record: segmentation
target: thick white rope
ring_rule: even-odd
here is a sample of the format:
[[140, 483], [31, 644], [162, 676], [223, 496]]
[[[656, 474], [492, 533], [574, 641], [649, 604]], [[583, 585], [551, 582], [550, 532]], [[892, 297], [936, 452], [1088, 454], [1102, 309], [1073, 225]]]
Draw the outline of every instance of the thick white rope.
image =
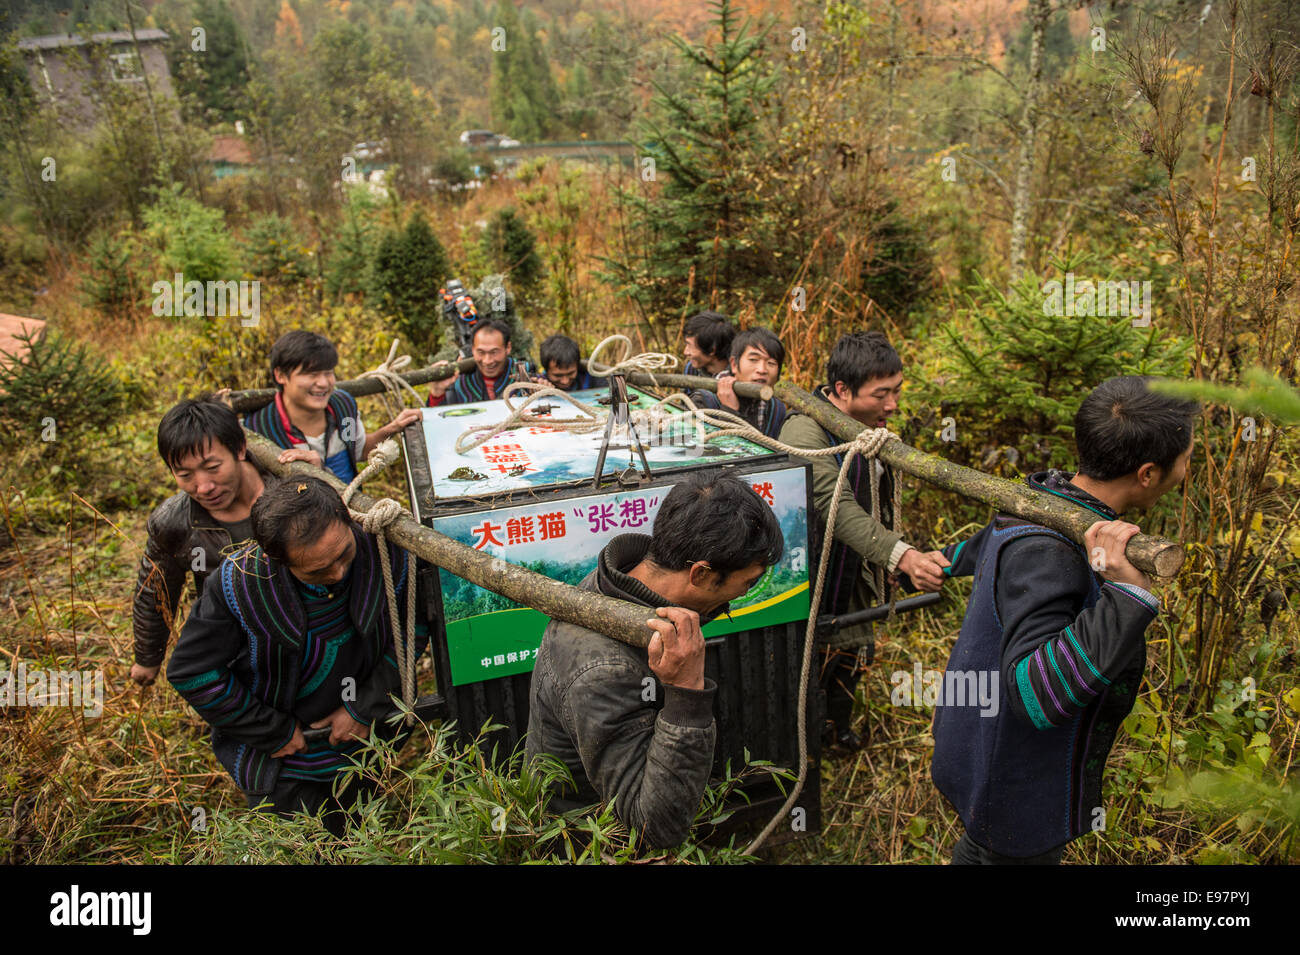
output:
[[[654, 372], [670, 372], [676, 369], [679, 363], [676, 356], [664, 353], [648, 352], [635, 355], [631, 354], [633, 344], [627, 336], [616, 334], [603, 339], [590, 353], [586, 363], [588, 373], [594, 377], [607, 377], [614, 374], [643, 373], [653, 376]], [[612, 366], [606, 365], [597, 358], [606, 347], [622, 344], [619, 360]]]
[[[507, 386], [502, 392], [502, 397], [511, 413], [508, 417], [499, 423], [471, 426], [458, 436], [454, 448], [456, 454], [463, 454], [484, 444], [504, 432], [527, 426], [542, 426], [555, 430], [581, 433], [596, 430], [604, 426], [604, 422], [598, 417], [598, 408], [579, 401], [568, 393], [550, 386], [529, 382], [516, 382]], [[580, 412], [589, 417], [557, 419], [540, 415], [528, 410], [530, 405], [547, 397], [562, 398], [568, 401]], [[510, 400], [517, 392], [528, 392], [528, 397], [516, 408]]]
[[[834, 538], [834, 530], [843, 489], [854, 458], [860, 455], [867, 458], [871, 481], [873, 519], [879, 521], [879, 476], [872, 461], [887, 442], [897, 437], [884, 428], [869, 429], [859, 433], [852, 442], [821, 450], [798, 449], [769, 438], [750, 428], [758, 436], [750, 440], [766, 439], [761, 443], [790, 454], [805, 457], [817, 457], [844, 454], [825, 524], [824, 538], [813, 592], [810, 599], [810, 613], [807, 623], [798, 695], [797, 726], [799, 770], [795, 785], [782, 806], [744, 850], [745, 855], [753, 855], [790, 812], [805, 785], [808, 767], [807, 744], [807, 698], [816, 633], [816, 622]], [[897, 521], [900, 498], [899, 483], [894, 481], [893, 514]], [[883, 568], [873, 567], [879, 594], [883, 594], [884, 578]], [[888, 620], [894, 616], [896, 595], [891, 595]]]
[[411, 364], [411, 357], [407, 355], [397, 356], [399, 341], [395, 338], [391, 345], [388, 357], [375, 368], [360, 375], [360, 379], [373, 378], [380, 380], [386, 387], [380, 395], [390, 418], [394, 417], [406, 406], [408, 397], [414, 400], [414, 406], [418, 407], [424, 404], [423, 398], [399, 373]]
[[415, 656], [416, 583], [414, 554], [407, 554], [405, 579], [406, 595], [406, 621], [403, 635], [399, 615], [385, 529], [407, 513], [400, 503], [390, 498], [378, 499], [367, 513], [354, 510], [349, 506], [352, 496], [367, 479], [390, 466], [399, 459], [400, 452], [396, 441], [387, 438], [371, 451], [366, 467], [353, 479], [342, 493], [342, 499], [353, 519], [358, 522], [364, 531], [376, 537], [385, 587], [394, 647], [402, 688], [402, 698], [408, 710], [405, 721], [409, 727], [415, 719], [412, 710], [416, 701]]

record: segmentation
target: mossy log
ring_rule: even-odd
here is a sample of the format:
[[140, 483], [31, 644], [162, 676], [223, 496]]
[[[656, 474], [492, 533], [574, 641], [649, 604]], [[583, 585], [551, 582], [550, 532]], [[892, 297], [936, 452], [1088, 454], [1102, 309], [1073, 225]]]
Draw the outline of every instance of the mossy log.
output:
[[[645, 624], [655, 613], [645, 607], [595, 593], [583, 591], [464, 545], [404, 515], [384, 530], [389, 539], [406, 550], [455, 575], [554, 618], [598, 630], [603, 634], [635, 647], [645, 648], [654, 632]], [[260, 466], [282, 478], [300, 476], [320, 478], [342, 493], [346, 485], [328, 471], [301, 462], [279, 463], [280, 448], [262, 436], [246, 430], [249, 454]], [[359, 490], [350, 500], [354, 511], [367, 512], [374, 506], [374, 500]]]
[[[985, 503], [995, 508], [1060, 532], [1082, 545], [1086, 529], [1098, 520], [1097, 516], [1061, 499], [1033, 491], [1028, 485], [985, 474], [920, 451], [898, 440], [890, 440], [881, 449], [878, 456], [889, 465], [933, 485]], [[790, 409], [808, 415], [841, 440], [850, 441], [866, 427], [826, 402], [787, 382], [778, 382], [774, 389]], [[1147, 574], [1165, 578], [1177, 576], [1185, 557], [1184, 548], [1176, 541], [1139, 533], [1129, 540], [1125, 553], [1130, 563]]]
[[[626, 376], [628, 382], [641, 387], [658, 387], [662, 389], [688, 392], [694, 390], [704, 390], [717, 393], [717, 378], [691, 375], [631, 373]], [[765, 401], [770, 399], [774, 393], [772, 387], [748, 382], [735, 382], [734, 387], [736, 395], [748, 398], [758, 398]]]

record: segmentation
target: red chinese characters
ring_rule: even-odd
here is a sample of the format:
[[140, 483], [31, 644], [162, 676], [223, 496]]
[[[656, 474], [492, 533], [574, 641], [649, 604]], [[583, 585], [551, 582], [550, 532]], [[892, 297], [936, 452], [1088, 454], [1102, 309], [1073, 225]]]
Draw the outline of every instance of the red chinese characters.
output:
[[501, 525], [492, 523], [485, 517], [482, 524], [471, 529], [471, 533], [477, 538], [473, 548], [481, 550], [488, 544], [499, 546], [504, 546], [501, 540], [496, 538], [495, 532], [503, 529]]
[[507, 545], [535, 542], [534, 517], [517, 517], [506, 520]]
[[494, 466], [490, 469], [503, 474], [515, 474], [527, 472], [537, 472], [537, 468], [533, 467], [531, 457], [521, 444], [515, 443], [500, 442], [492, 444], [485, 444], [480, 449], [487, 464]]
[[539, 532], [543, 541], [558, 539], [566, 536], [566, 527], [565, 516], [563, 512], [552, 512], [538, 516]]

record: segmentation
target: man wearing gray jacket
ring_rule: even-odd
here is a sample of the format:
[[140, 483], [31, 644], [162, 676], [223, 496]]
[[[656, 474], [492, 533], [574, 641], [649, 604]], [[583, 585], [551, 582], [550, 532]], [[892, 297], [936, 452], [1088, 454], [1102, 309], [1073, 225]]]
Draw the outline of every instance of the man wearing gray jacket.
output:
[[597, 568], [579, 587], [642, 605], [658, 616], [646, 622], [655, 631], [646, 650], [634, 648], [587, 628], [553, 619], [545, 631], [533, 672], [526, 752], [528, 759], [545, 752], [567, 764], [575, 785], [554, 794], [550, 807], [559, 812], [598, 802], [612, 802], [617, 817], [635, 831], [642, 847], [667, 849], [684, 841], [699, 808], [713, 762], [716, 731], [712, 708], [717, 686], [704, 676], [705, 648], [700, 626], [727, 610], [728, 602], [745, 594], [783, 553], [783, 536], [774, 513], [752, 488], [728, 474], [693, 474], [671, 489], [660, 508], [651, 535], [627, 534], [614, 539], [601, 551]]

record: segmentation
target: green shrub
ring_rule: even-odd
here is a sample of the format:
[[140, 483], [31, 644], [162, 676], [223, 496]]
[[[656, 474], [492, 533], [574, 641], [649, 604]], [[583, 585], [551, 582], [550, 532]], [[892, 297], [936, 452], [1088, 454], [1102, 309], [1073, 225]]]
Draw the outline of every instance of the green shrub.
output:
[[266, 279], [275, 278], [288, 285], [299, 284], [310, 275], [310, 251], [299, 239], [300, 231], [287, 219], [273, 213], [257, 217], [250, 225], [240, 245], [246, 272], [258, 278]]
[[380, 243], [373, 262], [370, 279], [370, 296], [375, 307], [392, 319], [414, 348], [432, 350], [438, 338], [442, 312], [441, 288], [448, 277], [450, 268], [445, 251], [433, 233], [423, 213], [417, 209], [404, 231], [388, 231]]
[[[943, 452], [945, 457], [980, 469], [1028, 473], [1048, 467], [1067, 467], [1074, 457], [1073, 418], [1083, 398], [1102, 381], [1117, 375], [1140, 374], [1181, 377], [1187, 366], [1188, 344], [1164, 329], [1158, 316], [1152, 318], [1149, 327], [1134, 327], [1131, 316], [1046, 315], [1044, 281], [1029, 273], [1006, 294], [983, 276], [965, 293], [966, 307], [937, 329], [937, 334], [922, 347], [922, 371], [915, 387], [916, 397], [929, 408], [920, 418], [921, 425], [940, 435], [943, 417], [953, 418], [956, 439]], [[1082, 270], [1088, 260], [1061, 263], [1062, 272]], [[927, 436], [921, 447], [931, 451], [935, 443]]]
[[157, 251], [159, 275], [155, 279], [171, 282], [174, 273], [180, 272], [186, 281], [223, 281], [236, 278], [232, 245], [222, 212], [185, 195], [177, 183], [159, 192], [156, 201], [144, 211], [145, 232]]
[[325, 273], [325, 289], [328, 296], [336, 301], [346, 295], [365, 292], [368, 269], [376, 251], [376, 219], [378, 203], [367, 187], [346, 186], [342, 218], [333, 239], [333, 247], [328, 257]]
[[80, 284], [84, 304], [110, 319], [116, 319], [129, 314], [142, 303], [144, 295], [134, 258], [138, 247], [133, 235], [101, 230], [94, 235], [88, 248], [86, 270]]
[[0, 391], [5, 396], [0, 405], [0, 445], [11, 447], [19, 443], [42, 441], [50, 444], [75, 443], [85, 435], [104, 431], [113, 424], [125, 403], [125, 394], [121, 383], [104, 362], [85, 345], [69, 339], [51, 328], [46, 334], [27, 332], [17, 336], [27, 349], [25, 354], [0, 353]]
[[521, 293], [529, 295], [535, 292], [543, 274], [543, 264], [536, 250], [536, 237], [512, 207], [498, 210], [489, 222], [480, 240], [482, 250], [491, 268], [504, 274]]

